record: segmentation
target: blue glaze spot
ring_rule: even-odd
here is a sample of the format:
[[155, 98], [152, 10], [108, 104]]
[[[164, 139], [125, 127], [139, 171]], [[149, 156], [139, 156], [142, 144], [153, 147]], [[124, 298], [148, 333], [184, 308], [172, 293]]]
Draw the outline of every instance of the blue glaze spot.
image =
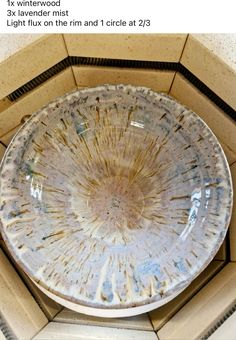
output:
[[179, 260], [179, 261], [174, 263], [175, 267], [181, 272], [183, 273], [187, 273], [188, 272], [183, 262], [183, 260]]
[[113, 299], [112, 286], [110, 282], [108, 281], [104, 281], [102, 287], [102, 294], [108, 302], [111, 302]]
[[160, 266], [158, 263], [151, 261], [145, 261], [143, 264], [139, 265], [137, 269], [140, 274], [145, 275], [154, 275], [159, 276], [161, 275]]
[[85, 131], [85, 129], [84, 125], [80, 124], [76, 124], [76, 132], [79, 136], [80, 135]]

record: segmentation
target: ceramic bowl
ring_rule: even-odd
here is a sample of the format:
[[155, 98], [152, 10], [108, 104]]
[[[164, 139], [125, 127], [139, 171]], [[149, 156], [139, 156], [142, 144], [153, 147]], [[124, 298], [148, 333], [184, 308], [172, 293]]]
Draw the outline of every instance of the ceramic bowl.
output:
[[34, 282], [48, 295], [69, 308], [88, 314], [107, 317], [135, 315], [161, 306], [180, 293], [205, 268], [215, 255], [225, 237], [232, 209], [232, 186], [229, 168], [221, 147], [213, 133], [198, 116], [165, 94], [156, 93], [146, 88], [120, 85], [105, 85], [98, 87], [76, 91], [59, 98], [32, 116], [21, 129], [10, 144], [1, 165], [0, 190], [0, 214], [2, 235], [10, 251], [17, 262]]

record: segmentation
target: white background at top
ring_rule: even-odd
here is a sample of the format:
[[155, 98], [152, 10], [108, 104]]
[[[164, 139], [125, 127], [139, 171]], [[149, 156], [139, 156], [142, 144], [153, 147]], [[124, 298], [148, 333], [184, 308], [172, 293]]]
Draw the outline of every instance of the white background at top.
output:
[[[146, 28], [138, 27], [79, 27], [21, 27], [15, 28], [6, 26], [6, 10], [10, 8], [7, 5], [7, 0], [1, 0], [0, 5], [0, 33], [97, 33], [183, 33], [189, 32], [198, 33], [204, 32], [215, 33], [223, 33], [236, 32], [236, 0], [226, 0], [222, 1], [216, 0], [161, 0], [163, 1], [145, 0], [141, 1], [135, 0], [92, 0], [61, 0], [61, 10], [69, 10], [71, 18], [84, 21], [85, 20], [117, 20], [121, 19], [126, 20], [151, 19], [151, 26]], [[39, 10], [39, 7], [25, 7], [26, 10]]]

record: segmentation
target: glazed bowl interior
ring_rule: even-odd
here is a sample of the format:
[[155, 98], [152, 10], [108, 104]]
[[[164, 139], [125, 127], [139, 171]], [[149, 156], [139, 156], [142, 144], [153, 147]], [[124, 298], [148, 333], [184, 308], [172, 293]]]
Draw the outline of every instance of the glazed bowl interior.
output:
[[161, 306], [187, 287], [214, 257], [226, 234], [232, 207], [232, 185], [228, 165], [221, 147], [212, 132], [198, 116], [164, 94], [155, 93], [148, 89], [119, 85], [105, 85], [100, 87], [76, 91], [58, 99], [31, 117], [12, 141], [2, 162], [0, 192], [2, 234], [13, 256], [31, 279], [49, 295], [70, 308], [90, 314], [113, 316], [115, 310], [119, 316], [133, 315]]

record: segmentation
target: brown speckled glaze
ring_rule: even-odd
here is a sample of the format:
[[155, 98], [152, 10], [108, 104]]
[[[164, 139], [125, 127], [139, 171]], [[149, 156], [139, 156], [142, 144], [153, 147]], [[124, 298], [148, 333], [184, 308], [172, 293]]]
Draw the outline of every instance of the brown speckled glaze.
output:
[[30, 118], [11, 143], [1, 164], [0, 191], [0, 214], [2, 234], [12, 254], [25, 271], [41, 287], [69, 304], [86, 308], [106, 310], [105, 316], [110, 316], [114, 310], [119, 310], [119, 316], [125, 315], [122, 310], [146, 307], [155, 308], [165, 303], [186, 287], [203, 270], [213, 257], [224, 239], [230, 219], [232, 204], [232, 187], [229, 169], [223, 152], [216, 138], [199, 117], [166, 95], [155, 93], [146, 88], [118, 85], [105, 85], [100, 87], [76, 91], [56, 100]]

